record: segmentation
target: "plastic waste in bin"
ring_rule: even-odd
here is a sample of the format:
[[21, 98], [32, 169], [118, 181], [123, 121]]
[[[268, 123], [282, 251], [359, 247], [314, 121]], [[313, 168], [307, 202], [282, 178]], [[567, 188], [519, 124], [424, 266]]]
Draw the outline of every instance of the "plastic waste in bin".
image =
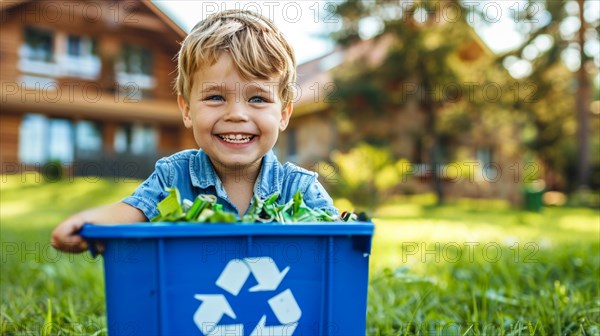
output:
[[369, 255], [374, 227], [372, 223], [298, 224], [213, 224], [209, 225], [182, 223], [141, 223], [115, 226], [85, 225], [80, 234], [88, 240], [101, 240], [105, 243], [104, 263], [108, 332], [112, 335], [365, 335], [366, 317]]

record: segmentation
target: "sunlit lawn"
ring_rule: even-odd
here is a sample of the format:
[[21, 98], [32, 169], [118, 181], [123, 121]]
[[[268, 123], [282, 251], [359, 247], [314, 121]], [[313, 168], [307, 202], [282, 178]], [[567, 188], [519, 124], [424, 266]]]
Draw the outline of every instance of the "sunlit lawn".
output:
[[[517, 211], [500, 202], [464, 200], [441, 207], [433, 207], [429, 196], [416, 196], [380, 206], [376, 214], [376, 227], [371, 262], [367, 335], [600, 335], [600, 217], [598, 209], [546, 208], [540, 213]], [[69, 255], [55, 252], [48, 243], [51, 229], [61, 220], [78, 209], [118, 200], [132, 191], [138, 182], [83, 179], [53, 183], [36, 183], [34, 175], [28, 175], [24, 183], [17, 177], [2, 176], [0, 210], [1, 258], [0, 287], [2, 299], [0, 309], [0, 335], [36, 334], [105, 334], [104, 289], [101, 259], [92, 259], [89, 254]]]
[[369, 333], [385, 335], [394, 334], [408, 334], [435, 335], [439, 334], [534, 335], [600, 335], [600, 215], [597, 209], [546, 208], [540, 213], [517, 211], [500, 202], [466, 200], [438, 208], [429, 207], [430, 200], [417, 197], [379, 208], [373, 251], [369, 308]]

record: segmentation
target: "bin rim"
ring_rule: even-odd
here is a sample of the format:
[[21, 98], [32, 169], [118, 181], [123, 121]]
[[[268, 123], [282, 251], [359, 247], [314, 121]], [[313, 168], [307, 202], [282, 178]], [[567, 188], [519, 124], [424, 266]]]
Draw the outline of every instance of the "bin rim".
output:
[[144, 222], [141, 223], [100, 225], [94, 224], [85, 224], [79, 233], [83, 238], [94, 239], [137, 238], [197, 237], [224, 236], [247, 236], [251, 235], [272, 236], [299, 236], [362, 235], [373, 236], [374, 224], [369, 222], [337, 223], [293, 223], [289, 224], [273, 223], [215, 223], [163, 222], [152, 223]]

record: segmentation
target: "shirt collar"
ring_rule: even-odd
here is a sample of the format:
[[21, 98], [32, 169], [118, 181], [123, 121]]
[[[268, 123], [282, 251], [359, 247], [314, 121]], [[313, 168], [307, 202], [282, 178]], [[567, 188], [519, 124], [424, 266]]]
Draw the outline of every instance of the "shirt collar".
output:
[[[280, 164], [272, 150], [263, 157], [261, 169], [259, 176], [254, 186], [254, 194], [261, 199], [265, 199], [275, 193], [280, 193], [282, 184], [283, 172], [283, 166]], [[210, 186], [216, 186], [219, 180], [218, 176], [215, 171], [209, 158], [204, 151], [198, 150], [197, 154], [190, 158], [190, 166], [189, 164], [191, 182], [194, 187], [207, 188]]]

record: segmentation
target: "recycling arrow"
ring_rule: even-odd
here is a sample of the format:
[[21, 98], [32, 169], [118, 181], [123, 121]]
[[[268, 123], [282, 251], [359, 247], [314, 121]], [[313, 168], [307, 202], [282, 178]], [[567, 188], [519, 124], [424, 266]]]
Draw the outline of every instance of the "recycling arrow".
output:
[[287, 324], [296, 322], [300, 319], [301, 315], [301, 310], [296, 301], [290, 289], [286, 289], [286, 290], [268, 300], [268, 302], [279, 322], [283, 324]]
[[259, 322], [250, 335], [251, 336], [270, 336], [274, 335], [281, 336], [287, 336], [292, 335], [296, 328], [299, 323], [292, 323], [287, 325], [273, 326], [268, 327], [265, 325], [266, 321], [266, 315], [263, 315]]
[[269, 257], [260, 257], [258, 258], [246, 258], [244, 259], [258, 283], [258, 284], [249, 289], [250, 292], [263, 291], [269, 291], [276, 290], [280, 283], [291, 267], [288, 266], [280, 273], [273, 259]]
[[205, 295], [195, 294], [194, 298], [203, 302], [194, 314], [193, 319], [204, 335], [209, 335], [217, 325], [223, 315], [227, 315], [235, 320], [236, 316], [234, 312], [224, 296], [220, 294], [212, 295]]
[[268, 257], [251, 258], [237, 259], [230, 260], [217, 280], [216, 284], [233, 295], [237, 296], [245, 283], [251, 271], [258, 284], [248, 289], [251, 292], [276, 290], [279, 285], [289, 270], [289, 266], [280, 272], [272, 258]]
[[234, 259], [229, 261], [225, 268], [217, 280], [216, 285], [227, 291], [236, 297], [245, 283], [250, 273], [250, 269], [244, 261], [239, 259]]
[[[216, 281], [216, 285], [231, 294], [237, 297], [251, 273], [257, 281], [256, 285], [248, 289], [249, 292], [268, 291], [276, 291], [285, 276], [290, 270], [289, 266], [280, 271], [272, 258], [266, 256], [253, 258], [233, 259], [229, 261]], [[194, 322], [204, 335], [243, 335], [244, 324], [219, 325], [224, 314], [236, 320], [236, 315], [225, 297], [220, 294], [197, 294], [193, 297], [203, 302], [196, 311], [193, 318]], [[302, 313], [290, 289], [286, 289], [267, 301], [280, 325], [266, 326], [267, 315], [263, 315], [253, 330], [250, 336], [292, 335], [296, 329]]]

